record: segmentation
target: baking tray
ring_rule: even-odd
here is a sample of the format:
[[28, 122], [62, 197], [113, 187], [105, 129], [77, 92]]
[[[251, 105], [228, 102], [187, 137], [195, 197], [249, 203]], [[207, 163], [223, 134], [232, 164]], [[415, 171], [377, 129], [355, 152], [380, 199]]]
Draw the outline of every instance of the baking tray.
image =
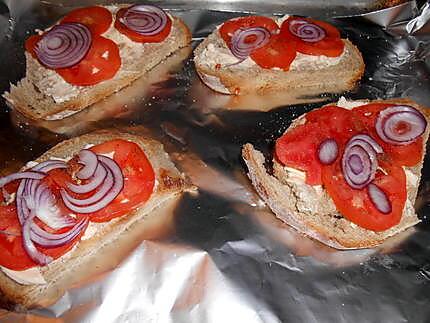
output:
[[[200, 187], [199, 194], [187, 194], [173, 210], [175, 233], [164, 239], [139, 241], [135, 251], [123, 255], [121, 265], [74, 286], [55, 305], [21, 314], [0, 310], [0, 321], [10, 322], [312, 322], [426, 322], [430, 317], [430, 231], [428, 198], [430, 186], [430, 169], [427, 157], [416, 207], [423, 223], [389, 241], [379, 248], [353, 251], [336, 251], [303, 236], [274, 218], [250, 186], [240, 154], [241, 145], [250, 142], [268, 154], [272, 148], [274, 141], [288, 127], [291, 120], [323, 103], [284, 105], [291, 99], [280, 94], [273, 97], [233, 97], [216, 94], [202, 85], [194, 71], [189, 49], [184, 49], [150, 72], [149, 80], [139, 80], [129, 88], [76, 115], [61, 121], [36, 123], [8, 110], [2, 100], [0, 116], [0, 174], [17, 170], [23, 164], [64, 139], [98, 129], [111, 127], [129, 130], [154, 137], [162, 142], [178, 165]], [[287, 14], [303, 14], [344, 17], [329, 20], [362, 51], [366, 65], [366, 72], [358, 88], [344, 95], [350, 99], [408, 97], [430, 107], [429, 39], [427, 29], [428, 4], [423, 7], [408, 1], [397, 7], [375, 11], [380, 2], [352, 1], [345, 7], [341, 1], [230, 2], [218, 1], [159, 2], [186, 21], [194, 34], [194, 47], [217, 25], [230, 18], [252, 12]], [[45, 28], [70, 9], [69, 2], [8, 1], [0, 10], [2, 26], [0, 60], [0, 91], [8, 90], [9, 82], [20, 80], [25, 70], [22, 42], [34, 28]], [[322, 102], [338, 100], [338, 95], [325, 95], [311, 99]], [[73, 5], [88, 5], [90, 1], [75, 1]]]

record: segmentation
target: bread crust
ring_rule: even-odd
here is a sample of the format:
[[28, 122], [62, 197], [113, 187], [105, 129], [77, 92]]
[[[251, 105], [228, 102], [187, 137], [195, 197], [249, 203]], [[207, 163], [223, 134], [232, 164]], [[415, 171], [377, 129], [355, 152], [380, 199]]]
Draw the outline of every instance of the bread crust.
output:
[[[156, 177], [156, 183], [154, 191], [148, 201], [136, 210], [128, 214], [105, 223], [99, 223], [95, 224], [97, 231], [92, 237], [86, 240], [82, 240], [70, 251], [63, 256], [46, 266], [39, 268], [47, 284], [41, 285], [21, 285], [7, 276], [0, 270], [0, 303], [4, 307], [20, 311], [28, 308], [51, 305], [60, 297], [74, 284], [80, 283], [91, 274], [99, 274], [115, 266], [126, 255], [122, 253], [116, 255], [116, 246], [121, 246], [131, 252], [130, 247], [146, 239], [160, 238], [171, 228], [174, 222], [173, 212], [167, 212], [167, 208], [172, 208], [184, 192], [194, 189], [183, 174], [181, 174], [172, 162], [160, 143], [128, 133], [121, 132], [114, 130], [102, 130], [61, 142], [34, 161], [39, 163], [52, 157], [69, 158], [78, 152], [87, 144], [98, 144], [113, 139], [122, 139], [134, 142], [140, 146], [147, 156], [154, 170]], [[99, 262], [111, 257], [116, 258], [117, 263], [102, 264], [90, 272], [87, 265]], [[110, 257], [104, 255], [109, 249]], [[131, 241], [127, 241], [130, 237], [134, 237]]]
[[[10, 92], [5, 92], [3, 95], [9, 107], [18, 111], [28, 118], [35, 120], [40, 119], [47, 120], [51, 117], [65, 111], [78, 112], [129, 85], [140, 77], [144, 77], [146, 73], [178, 50], [189, 45], [192, 37], [190, 30], [180, 18], [173, 17], [173, 21], [171, 34], [156, 48], [151, 47], [146, 50], [144, 55], [130, 66], [125, 67], [122, 65], [120, 69], [112, 79], [101, 82], [93, 86], [84, 87], [80, 87], [81, 91], [80, 95], [61, 103], [56, 103], [53, 98], [45, 94], [43, 88], [38, 89], [28, 76], [28, 69], [30, 65], [40, 68], [41, 66], [36, 60], [26, 53], [27, 63], [26, 77], [19, 81], [16, 86], [11, 84]], [[59, 116], [57, 120], [65, 117]], [[127, 71], [132, 69], [132, 73]]]
[[[297, 70], [291, 70], [287, 72], [280, 70], [260, 68], [257, 64], [251, 68], [244, 68], [240, 70], [236, 68], [226, 67], [217, 68], [215, 65], [209, 66], [199, 59], [200, 55], [210, 44], [214, 44], [225, 47], [218, 30], [216, 30], [211, 34], [195, 49], [195, 66], [202, 82], [215, 91], [226, 94], [233, 94], [238, 95], [250, 93], [264, 94], [279, 91], [292, 91], [299, 89], [310, 96], [325, 93], [339, 93], [348, 91], [353, 89], [364, 74], [365, 66], [362, 56], [358, 48], [347, 39], [343, 39], [345, 45], [346, 55], [335, 65], [315, 70], [314, 69], [301, 71]], [[215, 86], [208, 81], [207, 77], [218, 79], [219, 84]]]
[[[413, 207], [417, 194], [425, 152], [420, 163], [413, 167], [404, 167], [419, 179], [415, 186], [407, 182], [407, 202], [400, 223], [390, 229], [380, 232], [376, 232], [362, 228], [353, 224], [342, 216], [335, 208], [334, 203], [324, 190], [325, 195], [320, 195], [320, 200], [304, 200], [302, 193], [307, 190], [312, 194], [313, 187], [304, 183], [300, 185], [302, 190], [298, 191], [292, 182], [285, 179], [283, 167], [275, 159], [274, 164], [275, 175], [268, 174], [264, 165], [265, 157], [250, 144], [243, 146], [242, 155], [248, 169], [248, 175], [254, 187], [260, 196], [278, 218], [302, 233], [331, 247], [338, 249], [354, 249], [375, 247], [390, 237], [420, 222], [414, 211]], [[429, 111], [411, 100], [405, 99], [394, 99], [392, 100], [383, 100], [367, 101], [371, 103], [391, 103], [411, 105], [421, 110], [429, 121]], [[302, 122], [306, 114], [294, 121], [287, 132]], [[424, 152], [430, 129], [429, 125], [424, 135]], [[311, 211], [305, 212], [298, 204], [308, 205]]]

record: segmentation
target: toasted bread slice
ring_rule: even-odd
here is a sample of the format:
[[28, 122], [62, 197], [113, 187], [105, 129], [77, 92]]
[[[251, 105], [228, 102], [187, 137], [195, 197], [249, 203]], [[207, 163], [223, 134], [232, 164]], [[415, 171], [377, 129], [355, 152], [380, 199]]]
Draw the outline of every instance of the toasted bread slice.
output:
[[[425, 153], [420, 163], [413, 167], [404, 167], [407, 177], [407, 199], [400, 223], [386, 231], [376, 232], [359, 227], [345, 218], [337, 211], [333, 201], [323, 187], [307, 185], [302, 181], [297, 179], [297, 173], [285, 167], [274, 160], [273, 169], [275, 174], [269, 175], [264, 164], [265, 159], [262, 153], [258, 151], [250, 144], [246, 144], [242, 151], [242, 156], [248, 168], [248, 175], [260, 196], [278, 218], [299, 231], [325, 244], [338, 249], [352, 249], [373, 247], [380, 244], [388, 238], [420, 222], [413, 207], [417, 194]], [[426, 110], [413, 101], [405, 99], [398, 100], [372, 101], [377, 102], [405, 104], [418, 108], [429, 118]], [[306, 117], [306, 113], [294, 121], [287, 132], [304, 121]], [[424, 152], [430, 131], [428, 126], [426, 131], [423, 135], [424, 141]]]
[[37, 285], [22, 285], [7, 276], [0, 269], [0, 302], [4, 306], [18, 310], [25, 308], [50, 305], [63, 295], [66, 290], [76, 283], [81, 283], [91, 275], [103, 273], [116, 265], [139, 243], [144, 239], [162, 237], [173, 224], [173, 212], [170, 210], [183, 193], [193, 188], [172, 162], [160, 143], [127, 133], [115, 131], [99, 131], [64, 141], [51, 149], [36, 160], [38, 163], [54, 157], [61, 158], [69, 158], [77, 153], [88, 144], [98, 144], [108, 140], [121, 138], [137, 143], [146, 154], [156, 174], [156, 185], [150, 199], [139, 208], [124, 216], [117, 218], [105, 223], [91, 223], [91, 230], [95, 233], [87, 239], [83, 239], [70, 251], [58, 259], [47, 265], [38, 268], [47, 284]]
[[340, 93], [353, 89], [364, 73], [365, 65], [360, 51], [348, 39], [343, 39], [345, 46], [344, 53], [338, 58], [323, 58], [319, 56], [312, 56], [299, 53], [287, 72], [279, 69], [266, 69], [257, 65], [249, 58], [241, 64], [232, 65], [227, 59], [236, 60], [216, 29], [195, 49], [194, 56], [195, 67], [202, 81], [209, 87], [215, 91], [226, 94], [267, 93], [267, 92], [300, 90], [300, 96], [313, 96], [323, 93]]
[[[108, 31], [101, 35], [114, 41], [119, 46], [122, 65], [120, 69], [112, 79], [104, 81], [92, 86], [74, 86], [66, 82], [54, 71], [44, 67], [26, 51], [26, 76], [15, 85], [11, 85], [10, 92], [5, 92], [3, 96], [11, 108], [17, 110], [30, 119], [57, 120], [62, 119], [77, 112], [127, 86], [137, 79], [143, 76], [154, 67], [178, 50], [190, 44], [191, 34], [188, 28], [181, 19], [172, 16], [173, 22], [171, 32], [167, 38], [161, 43], [148, 43], [144, 44], [133, 42], [124, 35], [118, 32], [112, 25]], [[107, 6], [114, 16], [120, 6]]]

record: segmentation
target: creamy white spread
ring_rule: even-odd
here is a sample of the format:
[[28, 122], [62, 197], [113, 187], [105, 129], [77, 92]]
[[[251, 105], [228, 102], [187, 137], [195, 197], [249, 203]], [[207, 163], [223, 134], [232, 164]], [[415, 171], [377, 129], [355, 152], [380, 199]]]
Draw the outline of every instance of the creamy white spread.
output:
[[19, 284], [24, 285], [41, 285], [46, 284], [46, 281], [41, 273], [39, 268], [38, 267], [34, 267], [26, 270], [20, 271], [16, 271], [8, 269], [4, 267], [0, 266], [0, 268], [4, 274], [5, 274], [10, 278]]
[[352, 109], [356, 107], [364, 105], [368, 103], [369, 102], [363, 101], [352, 101], [348, 100], [343, 96], [341, 96], [338, 101], [336, 105], [339, 107], [340, 107], [351, 110]]
[[410, 187], [411, 186], [417, 186], [417, 185], [419, 181], [418, 175], [417, 177], [413, 172], [409, 170], [405, 167], [403, 167], [406, 177], [407, 181]]
[[95, 235], [97, 231], [97, 224], [92, 222], [90, 222], [86, 229], [86, 230], [84, 234], [81, 238], [82, 241], [88, 240], [92, 238]]

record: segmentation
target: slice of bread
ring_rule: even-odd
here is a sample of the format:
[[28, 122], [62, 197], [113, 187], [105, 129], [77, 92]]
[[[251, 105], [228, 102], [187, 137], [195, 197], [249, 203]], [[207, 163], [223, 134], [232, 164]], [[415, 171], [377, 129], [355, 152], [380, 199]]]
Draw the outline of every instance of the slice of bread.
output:
[[[56, 120], [61, 119], [73, 114], [127, 86], [137, 79], [143, 76], [154, 67], [181, 48], [188, 46], [191, 40], [191, 34], [188, 28], [181, 19], [172, 16], [173, 22], [171, 32], [167, 38], [161, 43], [149, 43], [143, 44], [134, 42], [116, 30], [113, 24], [107, 32], [101, 35], [114, 41], [119, 46], [122, 65], [120, 69], [112, 79], [104, 81], [92, 86], [74, 86], [66, 82], [54, 71], [44, 67], [26, 51], [26, 75], [16, 86], [11, 84], [10, 92], [5, 92], [3, 96], [11, 108], [17, 110], [27, 117], [33, 119]], [[112, 13], [113, 17], [120, 6], [107, 6]]]
[[[265, 166], [265, 157], [250, 144], [246, 144], [242, 151], [242, 156], [248, 168], [248, 175], [260, 196], [278, 218], [302, 233], [307, 235], [325, 244], [338, 249], [352, 249], [373, 247], [380, 244], [388, 238], [420, 222], [413, 207], [417, 194], [424, 158], [424, 153], [420, 163], [413, 167], [404, 167], [407, 177], [407, 199], [400, 223], [386, 231], [376, 232], [359, 227], [345, 218], [337, 211], [333, 201], [322, 186], [312, 186], [304, 183], [304, 178], [300, 178], [300, 173], [285, 167], [273, 159], [273, 175], [269, 174]], [[405, 104], [418, 108], [424, 113], [429, 121], [429, 111], [408, 99], [396, 99], [398, 100], [372, 101], [377, 102]], [[306, 114], [295, 120], [287, 131], [304, 122]], [[424, 152], [430, 130], [428, 126], [424, 135]]]
[[174, 221], [172, 209], [183, 193], [193, 189], [184, 176], [178, 170], [172, 162], [160, 143], [128, 133], [107, 130], [99, 131], [61, 142], [34, 161], [39, 162], [55, 157], [60, 158], [69, 158], [77, 153], [88, 144], [98, 144], [113, 139], [119, 138], [137, 143], [146, 154], [156, 174], [156, 185], [150, 199], [139, 208], [127, 215], [117, 218], [105, 223], [91, 223], [92, 229], [95, 233], [87, 239], [81, 241], [70, 251], [48, 265], [40, 268], [40, 272], [47, 283], [42, 285], [20, 285], [0, 270], [0, 302], [3, 307], [19, 310], [31, 307], [46, 306], [53, 304], [60, 297], [73, 285], [80, 283], [93, 276], [105, 272], [116, 265], [136, 246], [144, 239], [160, 238], [172, 228]]
[[264, 93], [268, 92], [300, 90], [300, 95], [312, 96], [324, 93], [340, 93], [353, 89], [364, 73], [365, 65], [360, 51], [348, 39], [343, 39], [345, 46], [344, 53], [338, 58], [324, 58], [333, 62], [325, 65], [323, 56], [312, 56], [299, 53], [287, 72], [279, 69], [266, 69], [256, 65], [250, 57], [240, 64], [227, 66], [232, 63], [225, 59], [236, 60], [220, 35], [219, 30], [215, 29], [194, 51], [194, 61], [196, 69], [202, 81], [209, 87], [215, 91], [226, 94]]

